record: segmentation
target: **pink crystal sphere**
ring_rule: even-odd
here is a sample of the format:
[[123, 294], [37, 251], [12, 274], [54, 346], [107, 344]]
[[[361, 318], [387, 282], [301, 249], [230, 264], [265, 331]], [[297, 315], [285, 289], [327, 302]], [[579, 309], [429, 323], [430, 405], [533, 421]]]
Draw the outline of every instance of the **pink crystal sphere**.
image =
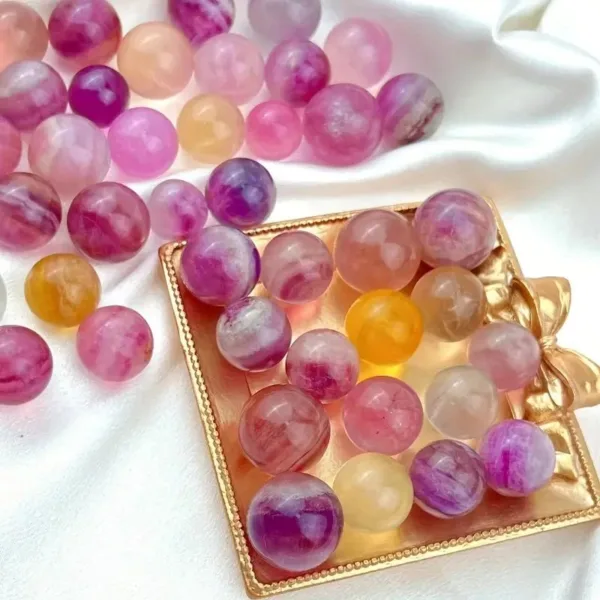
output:
[[384, 376], [377, 376], [360, 382], [344, 399], [343, 420], [346, 432], [351, 441], [359, 448], [365, 451], [393, 455], [400, 453], [409, 448], [419, 435], [423, 422], [423, 410], [419, 397], [409, 385], [395, 378]]
[[5, 176], [14, 171], [17, 167], [20, 161], [22, 149], [22, 143], [20, 134], [7, 119], [0, 117], [0, 178]]
[[156, 110], [142, 107], [125, 110], [114, 122], [109, 129], [108, 138], [112, 158], [116, 165], [125, 173], [132, 176], [147, 179], [159, 176], [169, 169], [177, 157], [179, 142], [175, 128], [168, 118]]
[[25, 327], [17, 326], [0, 326], [0, 404], [15, 404], [27, 402], [39, 396], [48, 385], [53, 371], [53, 361], [50, 349], [45, 341], [35, 332]]
[[210, 39], [201, 45], [196, 52], [194, 58], [194, 68], [196, 80], [202, 92], [219, 94], [228, 98], [237, 104], [244, 104], [253, 98], [261, 89], [264, 79], [264, 63], [260, 50], [254, 42], [238, 34], [224, 33]]
[[104, 381], [117, 382], [127, 381], [138, 375], [150, 362], [153, 351], [153, 336], [149, 324], [137, 311], [121, 306], [106, 306], [96, 310], [80, 324], [77, 334], [76, 345], [78, 354], [84, 366], [93, 374]]
[[0, 179], [0, 245], [10, 250], [23, 251], [39, 248], [49, 242], [57, 233], [62, 217], [62, 208], [60, 200], [55, 190], [48, 182], [33, 174], [16, 172]]
[[239, 423], [239, 441], [243, 452], [252, 463], [260, 469], [272, 475], [290, 471], [300, 471], [320, 458], [326, 449], [330, 436], [330, 424], [329, 419], [322, 405], [299, 389], [291, 385], [272, 385], [255, 393], [245, 405]]
[[353, 389], [358, 379], [360, 362], [357, 350], [343, 334], [330, 329], [316, 329], [307, 332], [298, 337], [291, 346], [286, 358], [286, 372], [290, 383], [299, 388], [314, 398], [324, 403], [328, 403], [343, 397]]
[[332, 72], [332, 80], [336, 82], [351, 83], [364, 87], [369, 87], [379, 82], [389, 69], [392, 59], [392, 40], [384, 27], [373, 21], [361, 18], [351, 18], [341, 22], [332, 29], [325, 42], [324, 49], [330, 61]]
[[503, 322], [496, 322], [485, 326], [475, 332], [470, 341], [468, 353], [469, 362], [482, 371], [494, 382], [500, 392], [521, 389], [533, 381], [539, 369], [541, 360], [541, 351], [539, 343], [529, 330], [515, 323]]
[[283, 359], [291, 344], [291, 326], [285, 313], [272, 300], [262, 297], [247, 297], [228, 306], [218, 319], [216, 330], [217, 345], [223, 357], [231, 364], [241, 370], [254, 372], [263, 371], [276, 365]]
[[81, 66], [108, 62], [116, 53], [122, 36], [121, 22], [113, 6], [106, 0], [60, 0], [51, 14], [48, 26], [50, 43], [57, 53], [64, 58], [75, 62]]
[[375, 99], [364, 89], [352, 84], [336, 84], [327, 87], [315, 95], [309, 103], [304, 113], [304, 134], [317, 159], [328, 165], [346, 166], [359, 163], [372, 155], [381, 140], [382, 125], [379, 111]]
[[281, 160], [290, 156], [300, 145], [303, 134], [302, 123], [296, 111], [291, 107], [283, 102], [275, 100], [270, 100], [255, 106], [248, 115], [246, 121], [246, 141], [251, 151], [259, 158], [270, 160]]
[[150, 218], [148, 210], [142, 199], [133, 191], [122, 184], [111, 182], [104, 182], [88, 187], [77, 195], [70, 206], [67, 217], [67, 227], [74, 245], [81, 251], [92, 259], [109, 262], [121, 262], [134, 256], [140, 251], [149, 236], [150, 226]]
[[204, 196], [200, 190], [190, 183], [176, 179], [171, 179], [163, 182], [156, 187], [149, 198], [148, 207], [150, 213], [152, 230], [159, 236], [165, 239], [178, 240], [188, 239], [202, 229], [208, 217], [208, 208]]
[[102, 181], [108, 173], [111, 161], [108, 143], [102, 131], [86, 118], [72, 114], [60, 114], [49, 118], [39, 125], [31, 136], [28, 153], [30, 167], [33, 172], [49, 181], [59, 193], [74, 194], [88, 186]]
[[209, 38], [228, 31], [231, 27], [235, 16], [235, 6], [233, 0], [168, 0], [169, 13], [172, 21], [186, 36], [194, 46], [199, 46]]
[[59, 74], [51, 66], [39, 61], [26, 60], [12, 64], [0, 73], [0, 116], [6, 118], [18, 129], [22, 131], [32, 130], [50, 116], [65, 112], [67, 105], [67, 90], [65, 84]]
[[481, 197], [471, 192], [459, 189], [451, 189], [438, 192], [430, 197], [418, 207], [413, 222], [413, 226], [419, 243], [422, 249], [422, 259], [431, 266], [456, 265], [471, 270], [483, 263], [489, 256], [497, 241], [497, 226], [492, 210]]
[[250, 0], [248, 4], [248, 17], [253, 30], [269, 41], [276, 43], [292, 39], [309, 39], [317, 28], [321, 18], [321, 0]]
[[271, 51], [265, 67], [265, 80], [268, 88], [273, 98], [282, 100], [296, 107], [304, 106], [321, 90], [328, 84], [330, 76], [330, 66], [327, 57], [321, 48], [309, 41], [300, 39], [282, 42]]

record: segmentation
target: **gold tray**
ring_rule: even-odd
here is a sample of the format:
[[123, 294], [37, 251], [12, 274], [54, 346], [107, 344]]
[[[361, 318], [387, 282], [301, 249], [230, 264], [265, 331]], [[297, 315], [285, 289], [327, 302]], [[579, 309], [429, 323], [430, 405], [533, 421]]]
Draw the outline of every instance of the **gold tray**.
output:
[[[439, 520], [414, 507], [400, 529], [373, 535], [346, 527], [336, 553], [323, 565], [310, 573], [294, 576], [271, 567], [248, 544], [245, 532], [246, 512], [253, 494], [269, 478], [244, 459], [237, 440], [237, 426], [242, 407], [251, 394], [270, 384], [286, 382], [282, 364], [262, 374], [245, 374], [222, 360], [215, 343], [215, 325], [221, 309], [201, 304], [187, 292], [178, 275], [183, 242], [164, 245], [159, 252], [181, 341], [248, 594], [252, 597], [263, 597], [406, 563], [593, 520], [600, 517], [599, 486], [598, 478], [572, 408], [599, 401], [598, 367], [583, 357], [556, 347], [554, 335], [566, 318], [570, 295], [566, 279], [524, 280], [502, 221], [492, 204], [498, 225], [498, 246], [490, 259], [479, 270], [490, 304], [487, 319], [504, 318], [518, 319], [536, 334], [544, 350], [546, 371], [533, 389], [506, 398], [500, 418], [521, 417], [539, 422], [549, 433], [557, 451], [557, 470], [549, 486], [527, 498], [507, 498], [488, 491], [481, 506], [468, 516], [453, 520]], [[296, 337], [308, 329], [327, 327], [343, 331], [344, 314], [357, 295], [336, 276], [325, 297], [309, 305], [286, 308]], [[466, 343], [442, 343], [426, 336], [415, 356], [407, 364], [387, 372], [408, 381], [421, 396], [433, 375], [444, 367], [465, 363]], [[340, 401], [326, 407], [332, 422], [332, 437], [324, 457], [308, 471], [331, 485], [336, 472], [345, 461], [359, 452], [346, 437], [340, 419]], [[302, 229], [318, 235], [331, 247], [340, 226], [355, 213], [345, 213], [305, 220], [276, 223], [249, 232], [260, 251], [278, 232]], [[417, 442], [398, 459], [408, 467], [416, 450], [441, 436], [426, 422]], [[411, 219], [417, 204], [392, 208]], [[367, 365], [362, 365], [361, 378], [377, 374]], [[259, 284], [253, 293], [264, 294], [264, 288]], [[556, 378], [562, 367], [568, 376]], [[552, 360], [563, 362], [553, 371]]]

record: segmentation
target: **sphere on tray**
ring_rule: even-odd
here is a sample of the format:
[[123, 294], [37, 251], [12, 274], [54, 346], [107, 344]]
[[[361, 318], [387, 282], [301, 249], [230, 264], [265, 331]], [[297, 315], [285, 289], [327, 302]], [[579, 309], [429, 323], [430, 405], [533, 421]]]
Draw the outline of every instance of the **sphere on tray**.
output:
[[394, 378], [385, 376], [377, 376], [362, 381], [345, 397], [343, 405], [343, 421], [346, 432], [351, 441], [361, 450], [390, 455], [398, 454], [409, 448], [419, 435], [423, 424], [423, 410], [420, 399], [414, 390], [406, 383]]
[[249, 541], [257, 552], [268, 562], [278, 568], [291, 572], [301, 572], [315, 568], [327, 560], [335, 550], [339, 542], [343, 528], [343, 512], [339, 501], [333, 491], [327, 484], [313, 476], [302, 473], [285, 473], [277, 476], [262, 486], [251, 501], [247, 515], [247, 530]]
[[494, 490], [504, 496], [519, 497], [527, 496], [545, 486], [552, 478], [556, 461], [556, 451], [548, 435], [536, 425], [527, 421], [509, 419], [498, 424], [488, 431], [481, 444], [479, 451], [483, 461], [487, 483]]
[[235, 15], [235, 9], [234, 0], [168, 0], [168, 9], [171, 20], [185, 35], [194, 46], [198, 46], [214, 36], [226, 32], [231, 28]]
[[321, 18], [321, 0], [249, 0], [248, 7], [248, 17], [253, 30], [267, 40], [276, 43], [292, 39], [309, 39], [317, 28]]
[[216, 327], [216, 335], [217, 345], [223, 357], [232, 365], [240, 370], [256, 372], [263, 371], [276, 365], [284, 358], [291, 344], [291, 326], [285, 312], [269, 299], [262, 297], [248, 297], [227, 306], [219, 318]]
[[473, 511], [482, 502], [486, 489], [483, 461], [477, 453], [464, 443], [451, 440], [438, 440], [424, 447], [416, 454], [410, 468], [410, 475], [414, 488], [415, 501], [422, 509], [436, 517], [447, 519], [463, 516]]
[[333, 277], [334, 268], [332, 256], [324, 242], [314, 234], [303, 231], [282, 232], [269, 241], [262, 254], [262, 274], [261, 279], [266, 289], [274, 298], [288, 303], [299, 304], [310, 302], [315, 300], [324, 294], [329, 286]]
[[22, 150], [22, 141], [19, 131], [6, 119], [0, 116], [0, 178], [4, 177], [14, 171], [17, 167], [20, 161]]

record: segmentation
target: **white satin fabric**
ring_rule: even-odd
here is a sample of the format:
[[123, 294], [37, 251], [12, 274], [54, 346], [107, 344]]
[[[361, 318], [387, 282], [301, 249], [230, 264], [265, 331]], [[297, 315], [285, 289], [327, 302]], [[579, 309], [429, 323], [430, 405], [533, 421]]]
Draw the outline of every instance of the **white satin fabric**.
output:
[[[124, 304], [141, 312], [150, 321], [157, 343], [151, 366], [134, 382], [111, 388], [90, 380], [77, 362], [72, 335], [36, 322], [24, 303], [23, 280], [30, 266], [45, 253], [71, 249], [64, 227], [53, 244], [32, 255], [0, 254], [0, 271], [8, 287], [8, 310], [2, 322], [29, 325], [42, 333], [53, 348], [56, 372], [47, 391], [37, 400], [19, 407], [0, 406], [0, 600], [231, 600], [245, 597], [241, 576], [196, 409], [156, 255], [159, 241], [153, 237], [139, 257], [120, 265], [97, 265], [103, 286], [102, 304]], [[600, 254], [600, 43], [597, 2], [584, 0], [323, 0], [325, 14], [315, 39], [322, 43], [331, 26], [346, 16], [364, 15], [384, 22], [396, 45], [393, 72], [421, 71], [438, 83], [446, 99], [446, 117], [434, 139], [385, 154], [357, 167], [343, 170], [289, 162], [268, 165], [278, 185], [278, 201], [272, 220], [420, 200], [438, 189], [456, 186], [470, 188], [493, 198], [500, 208], [527, 276], [564, 275], [573, 283], [573, 311], [561, 335], [561, 343], [600, 361], [597, 285]], [[367, 600], [412, 599], [552, 599], [597, 600], [600, 596], [600, 532], [592, 525], [584, 525], [385, 571], [292, 594], [291, 598]], [[126, 30], [141, 22], [165, 17], [166, 0], [114, 0]], [[584, 410], [578, 414], [596, 463], [600, 468], [600, 410]], [[197, 168], [183, 158], [173, 171], [196, 184], [204, 184], [209, 168]], [[158, 105], [174, 120], [187, 94], [183, 95]], [[246, 3], [239, 0], [235, 31], [249, 33], [245, 15]], [[54, 1], [29, 1], [47, 18]], [[146, 198], [156, 181], [132, 184]]]

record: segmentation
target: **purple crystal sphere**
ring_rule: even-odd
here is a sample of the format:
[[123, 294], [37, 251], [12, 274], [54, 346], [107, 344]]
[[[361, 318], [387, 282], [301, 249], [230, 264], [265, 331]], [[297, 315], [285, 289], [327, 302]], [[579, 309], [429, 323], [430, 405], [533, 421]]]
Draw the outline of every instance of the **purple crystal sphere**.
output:
[[22, 152], [22, 142], [20, 133], [8, 120], [0, 116], [0, 178], [12, 173], [17, 167], [20, 161]]
[[234, 0], [169, 0], [168, 4], [169, 14], [172, 21], [186, 36], [194, 46], [198, 46], [208, 39], [217, 35], [229, 31], [232, 25], [235, 15]]
[[254, 497], [249, 507], [247, 517], [247, 528], [249, 540], [257, 552], [267, 561], [278, 568], [292, 572], [301, 572], [315, 568], [327, 560], [335, 550], [339, 542], [343, 528], [343, 516], [341, 504], [331, 488], [322, 481], [310, 475], [302, 473], [285, 473], [277, 476], [262, 486]]
[[260, 272], [260, 255], [251, 239], [246, 235], [235, 229], [223, 226], [212, 226], [201, 230], [188, 242], [181, 255], [181, 275], [184, 285], [197, 299], [210, 305], [224, 306], [240, 300], [249, 294], [257, 283]]
[[50, 349], [45, 341], [35, 332], [28, 328], [19, 326], [0, 326], [0, 404], [15, 404], [27, 402], [40, 395], [48, 385], [53, 371], [53, 361]]
[[483, 461], [477, 453], [464, 443], [451, 440], [440, 440], [427, 445], [416, 454], [410, 468], [410, 475], [413, 485], [416, 503], [427, 512], [437, 517], [444, 518], [460, 517], [473, 511], [482, 501], [486, 488]]
[[526, 496], [544, 487], [552, 478], [556, 461], [556, 452], [548, 435], [536, 425], [526, 421], [510, 419], [502, 422], [491, 428], [483, 438], [479, 451], [484, 463], [486, 479], [489, 486], [501, 495], [515, 497]]
[[321, 0], [248, 0], [248, 19], [253, 30], [265, 39], [276, 43], [292, 39], [309, 39], [316, 30], [320, 21], [322, 12]]
[[249, 229], [257, 226], [266, 220], [274, 208], [276, 197], [276, 191], [274, 181], [266, 168], [256, 161], [246, 158], [233, 158], [222, 163], [213, 170], [206, 185], [206, 199], [209, 209], [217, 220], [223, 224], [242, 229]]

